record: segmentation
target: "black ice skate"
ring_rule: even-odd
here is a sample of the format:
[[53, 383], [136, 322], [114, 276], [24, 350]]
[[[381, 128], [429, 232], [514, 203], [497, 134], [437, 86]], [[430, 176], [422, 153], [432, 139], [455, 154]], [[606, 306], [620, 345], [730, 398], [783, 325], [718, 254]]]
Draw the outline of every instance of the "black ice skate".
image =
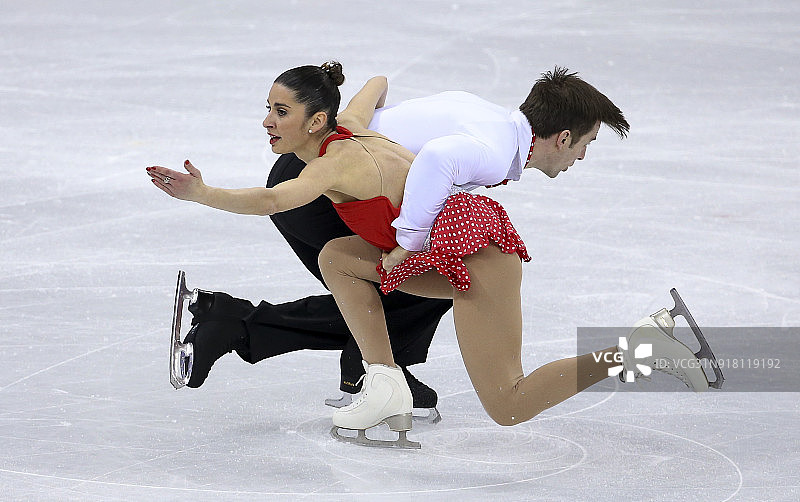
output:
[[402, 369], [412, 394], [414, 410], [423, 410], [426, 415], [413, 415], [413, 419], [417, 420], [423, 423], [435, 424], [441, 421], [441, 416], [436, 407], [438, 403], [438, 396], [435, 390], [424, 384], [411, 374], [406, 367], [402, 367]]
[[180, 341], [180, 336], [184, 304], [188, 299], [190, 311], [208, 310], [213, 297], [210, 292], [197, 289], [189, 290], [186, 286], [184, 272], [179, 270], [176, 289], [173, 316], [170, 359], [170, 380], [174, 388], [178, 389], [191, 383], [196, 354], [194, 348], [195, 326], [187, 335], [182, 344]]
[[[186, 288], [184, 271], [178, 273], [173, 321], [172, 346], [170, 366], [171, 370], [171, 383], [177, 389], [183, 387], [198, 388], [203, 384], [215, 362], [222, 356], [235, 350], [246, 361], [250, 361], [248, 333], [242, 317], [252, 309], [252, 304], [243, 300], [238, 300], [224, 293], [212, 292], [196, 289], [191, 291]], [[188, 299], [188, 312], [193, 315], [192, 326], [181, 344], [180, 342], [181, 322], [184, 305]]]

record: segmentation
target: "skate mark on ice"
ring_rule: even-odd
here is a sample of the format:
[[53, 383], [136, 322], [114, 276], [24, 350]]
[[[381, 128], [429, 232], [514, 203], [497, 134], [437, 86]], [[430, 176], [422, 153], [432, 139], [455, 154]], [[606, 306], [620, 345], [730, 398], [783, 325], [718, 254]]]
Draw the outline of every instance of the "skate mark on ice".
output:
[[[437, 55], [449, 48], [462, 43], [465, 37], [473, 36], [480, 33], [491, 32], [512, 22], [516, 23], [528, 18], [526, 14], [521, 15], [515, 14], [514, 16], [502, 17], [493, 22], [482, 24], [479, 23], [475, 28], [456, 33], [445, 38], [438, 44], [431, 46], [427, 50], [412, 58], [407, 62], [386, 76], [391, 83], [402, 79], [399, 78], [416, 65], [427, 62], [433, 62], [437, 60]], [[496, 88], [500, 81], [499, 69], [501, 65], [498, 61], [496, 56], [484, 48], [481, 52], [487, 55], [494, 67], [492, 74], [493, 76], [492, 88]], [[429, 94], [430, 89], [414, 89], [423, 94]], [[440, 37], [436, 40], [442, 40]]]
[[787, 192], [792, 193], [797, 192], [800, 188], [787, 184], [772, 185], [755, 183], [750, 180], [745, 184], [741, 183], [699, 179], [691, 178], [690, 180], [685, 177], [681, 178], [640, 174], [628, 174], [613, 172], [606, 170], [600, 175], [593, 174], [589, 171], [585, 171], [581, 173], [583, 176], [599, 178], [606, 180], [619, 180], [634, 181], [636, 185], [651, 186], [665, 186], [680, 180], [684, 182], [690, 181], [695, 186], [707, 186], [710, 188], [715, 188], [725, 192], [735, 191], [737, 189], [747, 188], [749, 190], [761, 190], [771, 194], [775, 192]]
[[[108, 226], [118, 226], [128, 228], [121, 223], [128, 222], [136, 223], [145, 217], [149, 218], [159, 215], [163, 217], [169, 216], [175, 212], [168, 209], [159, 209], [161, 210], [145, 211], [130, 215], [124, 215], [92, 219], [91, 221], [62, 225], [56, 228], [41, 230], [35, 222], [21, 230], [26, 230], [30, 228], [37, 228], [39, 231], [23, 234], [17, 231], [17, 235], [8, 237], [3, 241], [8, 244], [17, 244], [38, 238], [46, 237], [50, 240], [62, 235], [69, 235], [77, 231], [84, 230], [89, 230], [89, 234], [94, 235], [101, 230], [101, 227]], [[55, 196], [51, 199], [60, 201], [66, 198], [62, 196]], [[17, 206], [23, 207], [27, 204], [17, 204]], [[97, 256], [101, 256], [99, 252]]]
[[[306, 492], [251, 491], [199, 488], [177, 487], [119, 482], [90, 480], [80, 478], [27, 472], [8, 469], [0, 468], [0, 473], [2, 473], [44, 479], [56, 480], [85, 485], [93, 485], [115, 487], [154, 490], [159, 491], [222, 495], [268, 496], [300, 496], [307, 497], [315, 494], [310, 494]], [[321, 494], [327, 496], [331, 494]]]
[[699, 279], [710, 283], [738, 289], [761, 297], [765, 301], [765, 306], [768, 299], [783, 301], [796, 304], [800, 304], [800, 299], [796, 298], [787, 297], [771, 293], [761, 288], [755, 288], [736, 283], [716, 279], [712, 279], [711, 277], [676, 271], [676, 275], [679, 274], [687, 277]]
[[153, 331], [140, 335], [106, 345], [72, 357], [37, 371], [1, 387], [0, 388], [0, 392], [1, 392], [15, 385], [41, 374], [74, 361], [94, 354], [119, 345], [130, 343], [145, 337], [152, 337], [158, 330], [153, 330]]
[[690, 438], [673, 433], [645, 426], [626, 423], [618, 423], [608, 420], [604, 420], [585, 417], [580, 417], [564, 416], [563, 418], [574, 420], [598, 423], [623, 430], [631, 428], [666, 436], [698, 446], [709, 451], [719, 457], [732, 466], [735, 471], [738, 480], [734, 491], [719, 502], [727, 502], [733, 499], [741, 490], [743, 486], [743, 474], [738, 464], [728, 456], [713, 447]]
[[[386, 491], [346, 491], [347, 496], [366, 496], [386, 493], [408, 495], [464, 492], [517, 485], [543, 479], [562, 474], [583, 465], [589, 456], [587, 449], [576, 441], [559, 435], [537, 432], [523, 425], [513, 428], [502, 428], [489, 423], [489, 419], [448, 420], [449, 429], [442, 429], [441, 425], [412, 429], [413, 439], [422, 441], [422, 449], [404, 452], [412, 459], [415, 469], [421, 472], [433, 472], [442, 464], [441, 459], [448, 459], [447, 465], [461, 472], [465, 466], [474, 466], [477, 472], [484, 474], [494, 466], [498, 467], [496, 472], [489, 472], [489, 476], [506, 476], [510, 466], [525, 466], [529, 469], [537, 464], [550, 463], [555, 465], [540, 467], [539, 472], [522, 478], [499, 482], [478, 482], [470, 486], [464, 486], [465, 480], [462, 475], [452, 482], [458, 486], [424, 489], [406, 489], [397, 485], [386, 487]], [[327, 453], [346, 462], [329, 462], [330, 465], [349, 465], [356, 462], [359, 472], [372, 471], [387, 474], [387, 470], [395, 469], [407, 476], [410, 465], [398, 462], [397, 451], [388, 449], [372, 449], [322, 438], [330, 420], [316, 418], [301, 423], [297, 425], [298, 437], [320, 447]], [[493, 443], [514, 444], [529, 456], [521, 460], [505, 460], [516, 456], [506, 448], [493, 449], [503, 460], [487, 460], [486, 442], [475, 435], [488, 435]], [[328, 496], [342, 493], [334, 491], [325, 493], [318, 490], [313, 493]], [[361, 481], [363, 476], [359, 477], [345, 471], [340, 471]], [[553, 443], [563, 446], [553, 454]], [[328, 485], [328, 489], [343, 483], [339, 481]], [[530, 455], [548, 454], [545, 458]], [[509, 435], [514, 436], [513, 442], [507, 440]], [[436, 439], [445, 438], [444, 444]]]
[[132, 463], [112, 470], [95, 476], [80, 482], [75, 486], [69, 487], [73, 490], [79, 488], [83, 485], [99, 482], [101, 478], [104, 478], [113, 474], [126, 471], [130, 469], [145, 465], [161, 460], [186, 454], [188, 452], [208, 446], [208, 444], [200, 444], [189, 448], [176, 451], [172, 451], [154, 456], [145, 460], [137, 461]]

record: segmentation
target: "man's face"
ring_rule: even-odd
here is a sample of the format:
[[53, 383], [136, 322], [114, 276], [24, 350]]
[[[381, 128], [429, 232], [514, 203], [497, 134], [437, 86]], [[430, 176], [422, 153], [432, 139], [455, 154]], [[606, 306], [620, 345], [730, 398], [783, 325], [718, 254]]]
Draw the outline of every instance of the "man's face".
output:
[[[599, 120], [592, 129], [582, 137], [575, 139], [567, 130], [544, 141], [544, 149], [541, 155], [533, 158], [527, 167], [534, 167], [542, 171], [549, 177], [553, 178], [573, 165], [576, 160], [581, 160], [585, 158], [588, 145], [596, 139], [601, 124]], [[539, 141], [537, 138], [537, 147]]]

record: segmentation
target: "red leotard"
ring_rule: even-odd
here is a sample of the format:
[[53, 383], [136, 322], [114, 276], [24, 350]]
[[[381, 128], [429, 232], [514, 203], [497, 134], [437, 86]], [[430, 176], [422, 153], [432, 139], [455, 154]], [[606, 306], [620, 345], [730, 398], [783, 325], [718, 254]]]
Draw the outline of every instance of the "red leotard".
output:
[[[505, 253], [517, 253], [522, 260], [530, 261], [524, 244], [501, 205], [488, 197], [461, 192], [450, 197], [434, 223], [430, 236], [430, 250], [417, 253], [408, 258], [387, 273], [379, 262], [376, 267], [381, 279], [381, 291], [387, 293], [395, 289], [408, 278], [435, 269], [447, 278], [456, 289], [463, 291], [468, 289], [470, 284], [469, 272], [461, 259], [491, 244], [495, 244]], [[399, 215], [400, 209], [393, 206], [387, 197], [381, 195], [370, 199], [332, 204], [348, 227], [371, 244], [387, 252], [397, 247], [395, 228], [390, 225]], [[337, 127], [337, 132], [325, 139], [320, 149], [320, 156], [324, 155], [331, 141], [354, 138], [353, 133], [343, 127]]]
[[[396, 231], [390, 224], [399, 216], [400, 208], [393, 206], [388, 198], [382, 195], [369, 199], [338, 203], [333, 203], [333, 207], [348, 227], [369, 243], [387, 252], [392, 250], [398, 245], [395, 239]], [[332, 141], [354, 137], [353, 133], [344, 127], [337, 126], [336, 133], [326, 138], [320, 148], [320, 156], [325, 154], [328, 146]]]

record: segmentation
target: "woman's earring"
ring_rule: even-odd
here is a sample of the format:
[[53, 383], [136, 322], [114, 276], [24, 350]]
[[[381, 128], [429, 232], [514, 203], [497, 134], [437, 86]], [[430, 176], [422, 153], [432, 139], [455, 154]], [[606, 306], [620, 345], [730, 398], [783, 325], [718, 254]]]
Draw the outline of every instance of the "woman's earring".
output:
[[308, 132], [309, 134], [313, 134], [312, 129], [309, 129]]

